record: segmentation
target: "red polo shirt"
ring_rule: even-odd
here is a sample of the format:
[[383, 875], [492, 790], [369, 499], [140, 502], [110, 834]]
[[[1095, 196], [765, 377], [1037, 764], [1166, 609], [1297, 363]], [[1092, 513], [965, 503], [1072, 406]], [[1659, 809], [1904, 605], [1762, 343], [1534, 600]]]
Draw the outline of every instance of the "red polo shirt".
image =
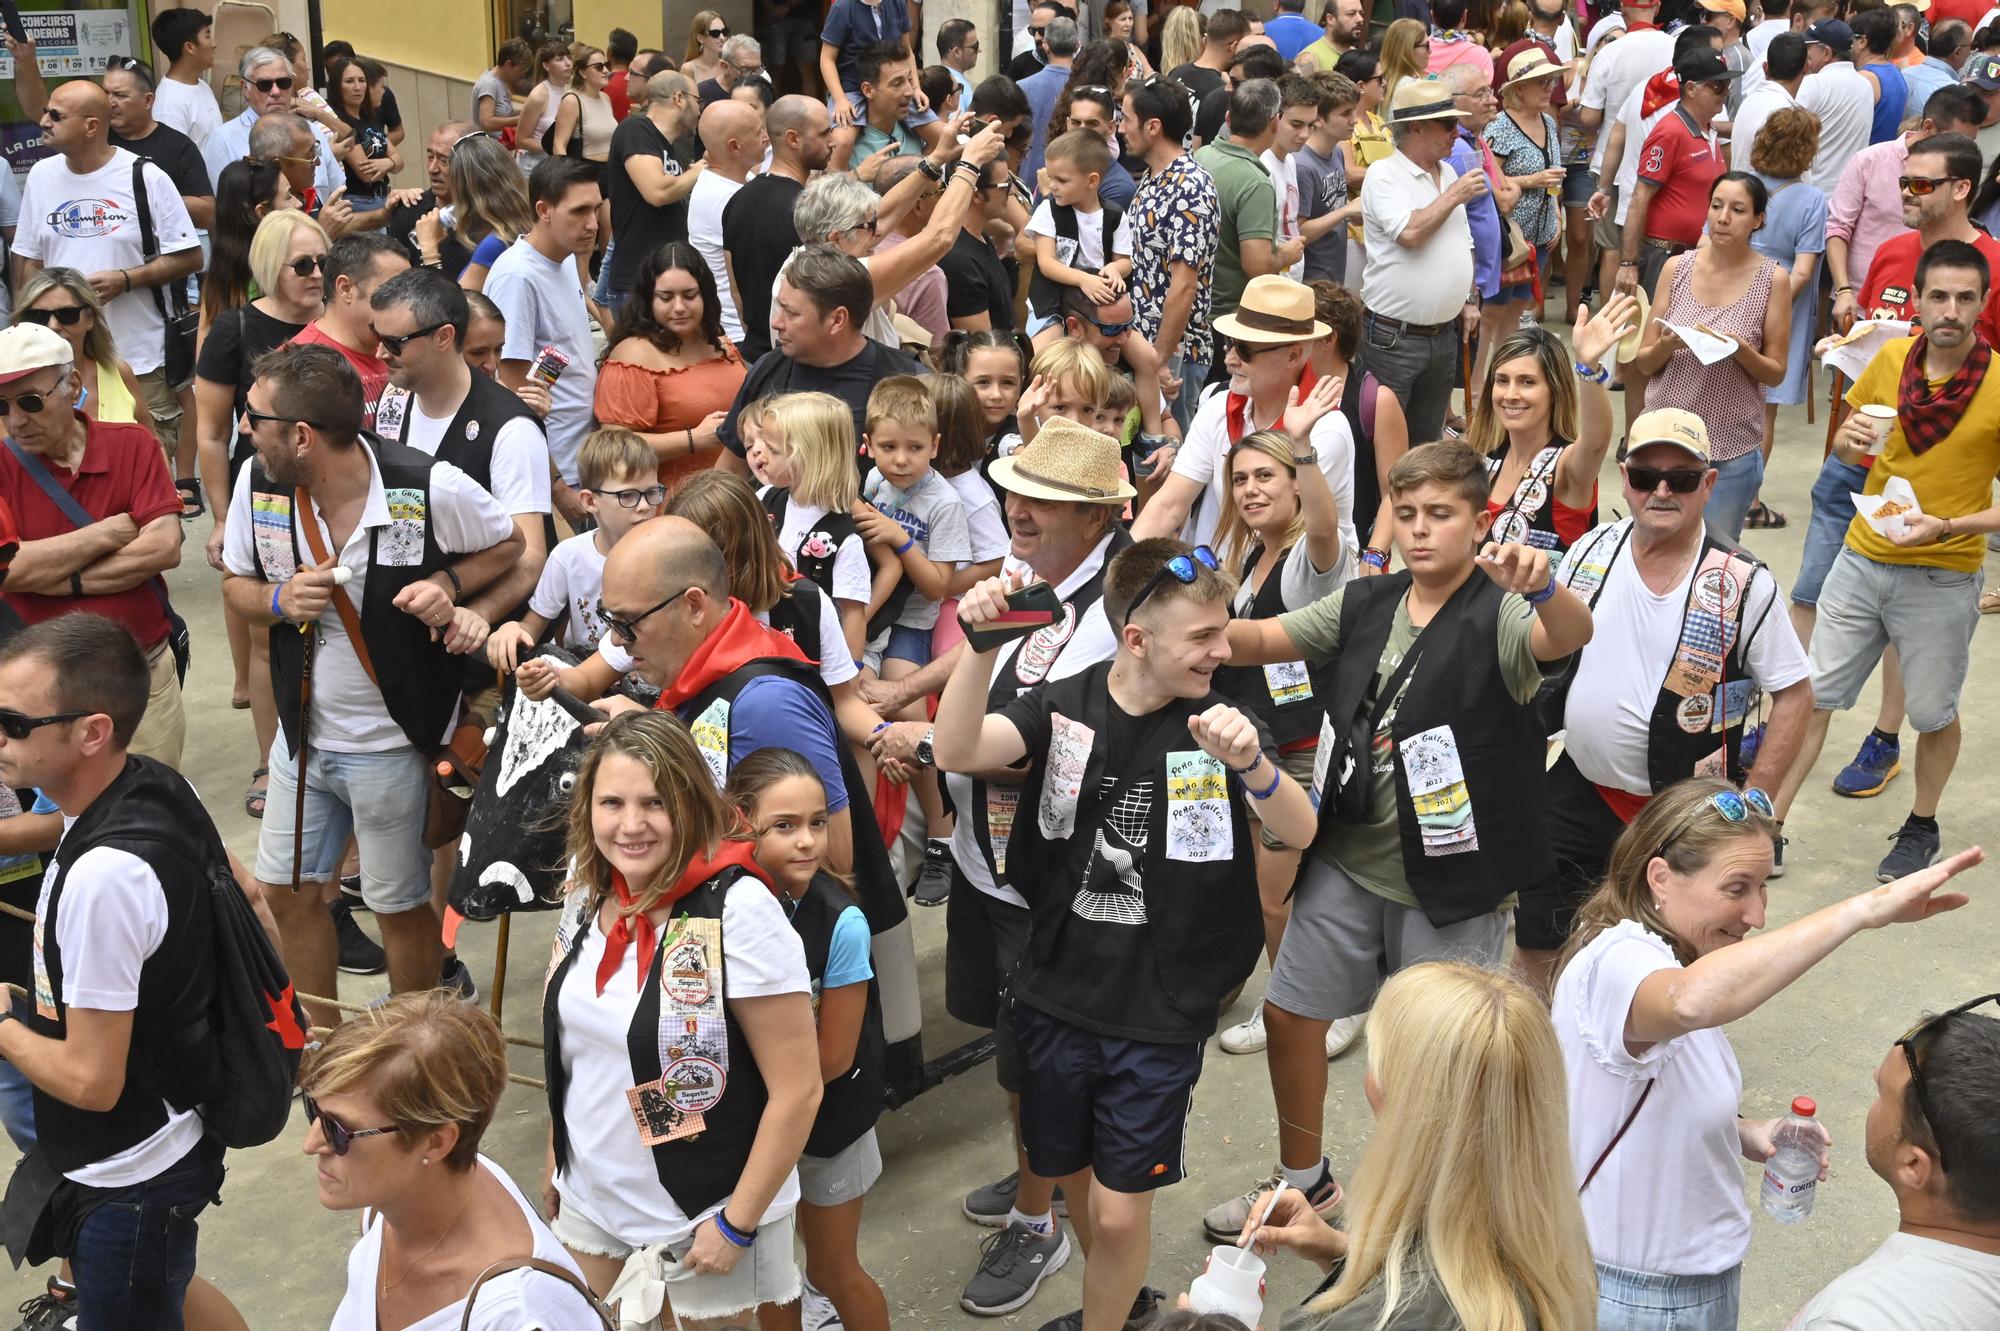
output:
[[292, 343], [327, 346], [341, 352], [362, 380], [364, 403], [364, 428], [373, 430], [376, 409], [380, 398], [389, 381], [390, 370], [386, 362], [375, 355], [362, 353], [340, 342], [325, 332], [315, 320], [292, 338]]
[[[1909, 229], [1882, 243], [1874, 253], [1857, 308], [1858, 317], [1871, 317], [1878, 311], [1886, 311], [1893, 319], [1914, 321], [1918, 320], [1918, 294], [1915, 289], [1915, 270], [1923, 249], [1920, 233]], [[2000, 282], [1990, 284], [1989, 296], [1977, 325], [1990, 346], [2000, 347]], [[1984, 255], [1994, 274], [2000, 277], [2000, 242], [1981, 231], [1972, 243]]]
[[1720, 152], [1714, 134], [1700, 132], [1679, 107], [1663, 117], [1644, 141], [1638, 169], [1638, 179], [1657, 187], [1645, 216], [1646, 237], [1691, 246], [1698, 242], [1705, 226], [1710, 192], [1715, 180], [1727, 170], [1727, 161]]
[[[44, 461], [49, 473], [95, 521], [127, 513], [140, 527], [180, 510], [180, 500], [159, 444], [150, 431], [136, 424], [88, 421], [85, 450], [77, 470], [71, 473]], [[121, 592], [81, 597], [14, 592], [0, 584], [0, 592], [26, 623], [32, 624], [73, 611], [86, 610], [119, 621], [149, 651], [165, 639], [169, 625], [149, 579]], [[67, 534], [77, 529], [7, 450], [0, 450], [0, 500], [15, 516], [21, 541], [42, 540]]]
[[631, 109], [629, 85], [629, 71], [617, 71], [612, 74], [606, 84], [605, 92], [611, 103], [615, 119], [621, 122], [629, 116]]

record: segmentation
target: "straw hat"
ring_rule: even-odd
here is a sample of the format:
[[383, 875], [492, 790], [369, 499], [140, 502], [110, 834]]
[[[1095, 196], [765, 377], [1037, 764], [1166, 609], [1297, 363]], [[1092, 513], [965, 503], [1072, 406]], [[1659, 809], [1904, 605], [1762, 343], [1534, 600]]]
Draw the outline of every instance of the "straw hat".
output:
[[1462, 114], [1457, 106], [1451, 86], [1442, 80], [1431, 78], [1405, 78], [1398, 83], [1390, 101], [1385, 119], [1390, 124], [1402, 124], [1435, 119], [1458, 119]]
[[1632, 361], [1638, 353], [1646, 328], [1651, 321], [1650, 299], [1643, 286], [1636, 286], [1631, 294], [1638, 305], [1633, 315], [1633, 325], [1616, 345], [1615, 353], [1617, 362], [1623, 364]]
[[1317, 340], [1329, 336], [1331, 326], [1315, 318], [1315, 295], [1309, 286], [1274, 273], [1252, 278], [1244, 288], [1236, 312], [1214, 319], [1213, 329], [1224, 337], [1274, 346]]
[[990, 479], [1008, 492], [1043, 501], [1106, 505], [1120, 504], [1136, 496], [1136, 491], [1121, 475], [1118, 441], [1059, 415], [1044, 422], [1032, 442], [1013, 454], [993, 461], [990, 470]]
[[1569, 69], [1570, 65], [1556, 61], [1547, 49], [1535, 44], [1515, 55], [1507, 66], [1507, 77], [1502, 89], [1533, 81], [1559, 76]]

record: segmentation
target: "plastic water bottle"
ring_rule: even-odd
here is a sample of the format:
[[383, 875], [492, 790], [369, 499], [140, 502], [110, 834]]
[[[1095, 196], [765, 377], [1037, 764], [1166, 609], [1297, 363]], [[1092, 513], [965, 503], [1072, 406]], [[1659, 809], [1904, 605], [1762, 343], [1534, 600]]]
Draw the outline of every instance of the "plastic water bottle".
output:
[[1801, 1096], [1792, 1101], [1792, 1114], [1780, 1124], [1774, 1135], [1775, 1153], [1765, 1165], [1762, 1188], [1762, 1205], [1765, 1212], [1780, 1223], [1791, 1224], [1804, 1220], [1813, 1212], [1819, 1166], [1821, 1136], [1815, 1122], [1816, 1104], [1811, 1098]]

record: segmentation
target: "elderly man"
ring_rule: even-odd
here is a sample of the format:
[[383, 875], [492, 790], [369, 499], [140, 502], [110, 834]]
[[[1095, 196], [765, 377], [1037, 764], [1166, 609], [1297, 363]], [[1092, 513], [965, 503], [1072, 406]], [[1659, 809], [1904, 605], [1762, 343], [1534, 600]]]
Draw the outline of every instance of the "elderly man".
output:
[[[4, 580], [4, 602], [29, 625], [79, 610], [112, 618], [130, 631], [146, 654], [150, 683], [144, 718], [132, 740], [131, 751], [177, 767], [181, 760], [185, 731], [177, 653], [186, 651], [186, 626], [172, 610], [162, 574], [180, 564], [180, 502], [158, 445], [141, 425], [104, 423], [71, 408], [81, 386], [69, 343], [50, 329], [24, 322], [0, 332], [0, 389], [7, 446], [0, 454], [0, 501], [13, 515], [20, 542]], [[57, 98], [77, 84], [57, 88]]]
[[[1578, 908], [1602, 880], [1614, 840], [1654, 793], [1679, 780], [1711, 771], [1765, 793], [1780, 786], [1798, 753], [1812, 709], [1810, 669], [1771, 572], [1750, 555], [1709, 535], [1702, 519], [1706, 497], [1715, 481], [1705, 424], [1691, 412], [1661, 408], [1640, 414], [1630, 432], [1630, 451], [1620, 468], [1630, 518], [1602, 525], [1573, 544], [1558, 577], [1591, 607], [1602, 631], [1582, 650], [1551, 725], [1568, 730], [1565, 750], [1550, 771], [1545, 803], [1559, 875], [1521, 898], [1516, 921], [1519, 966], [1544, 989]], [[1753, 761], [1744, 762], [1744, 727], [1760, 691], [1772, 702]], [[1728, 643], [1720, 657], [1700, 644]]]
[[1469, 205], [1489, 196], [1484, 172], [1460, 174], [1449, 165], [1462, 110], [1445, 82], [1410, 78], [1399, 84], [1386, 112], [1395, 151], [1368, 171], [1361, 191], [1366, 260], [1362, 288], [1367, 311], [1360, 365], [1406, 404], [1411, 440], [1439, 439], [1455, 377], [1460, 321], [1477, 318], [1473, 234], [1467, 215]]
[[392, 207], [386, 225], [387, 233], [419, 254], [422, 266], [437, 267], [454, 278], [470, 260], [470, 252], [442, 222], [442, 210], [455, 202], [448, 171], [452, 151], [461, 140], [479, 133], [469, 122], [455, 120], [442, 123], [432, 130], [425, 143], [426, 189], [411, 202]]
[[[218, 180], [228, 164], [250, 156], [249, 131], [262, 116], [274, 111], [293, 112], [296, 77], [292, 63], [283, 53], [268, 47], [253, 47], [241, 58], [239, 74], [244, 110], [211, 134], [202, 147], [211, 180]], [[322, 120], [315, 120], [311, 130], [318, 142], [318, 154], [314, 166], [313, 185], [323, 199], [345, 184], [333, 134]], [[324, 119], [332, 119], [331, 112], [325, 112]]]
[[701, 82], [696, 89], [701, 108], [705, 110], [710, 105], [728, 99], [733, 90], [746, 79], [763, 77], [764, 73], [760, 44], [753, 36], [738, 32], [725, 40], [721, 48], [721, 62], [714, 77]]
[[1903, 68], [1907, 97], [1906, 113], [1915, 113], [1928, 106], [1929, 98], [1940, 88], [1957, 83], [1972, 53], [1971, 39], [1973, 34], [1969, 24], [1961, 20], [1949, 19], [1938, 23], [1931, 28], [1928, 52], [1917, 51], [1918, 62]]
[[684, 158], [679, 148], [699, 118], [692, 83], [676, 71], [665, 71], [633, 84], [632, 112], [613, 133], [606, 174], [614, 243], [606, 257], [605, 304], [613, 310], [620, 309], [642, 262], [662, 245], [688, 239], [688, 199], [704, 167], [700, 160]]

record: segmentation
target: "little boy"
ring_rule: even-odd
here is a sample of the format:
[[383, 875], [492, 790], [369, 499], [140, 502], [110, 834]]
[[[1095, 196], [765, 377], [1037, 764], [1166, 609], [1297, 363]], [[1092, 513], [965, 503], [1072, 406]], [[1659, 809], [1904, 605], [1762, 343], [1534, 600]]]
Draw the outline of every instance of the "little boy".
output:
[[[877, 569], [869, 608], [871, 637], [863, 658], [863, 677], [902, 678], [931, 663], [933, 633], [954, 572], [972, 556], [967, 514], [954, 486], [932, 468], [938, 441], [937, 407], [921, 378], [894, 375], [877, 383], [868, 400], [865, 442], [874, 467], [852, 514]], [[926, 868], [934, 874], [949, 867], [950, 824], [944, 811], [935, 770], [924, 767], [912, 780], [927, 820]], [[921, 699], [887, 720], [922, 721], [926, 712]]]
[[630, 529], [658, 514], [666, 493], [658, 481], [658, 455], [637, 433], [620, 427], [607, 427], [587, 436], [579, 456], [580, 501], [597, 527], [564, 540], [550, 553], [522, 620], [495, 627], [485, 646], [489, 662], [496, 669], [512, 672], [558, 617], [564, 620], [559, 642], [583, 657], [595, 650], [606, 629], [597, 612], [604, 565], [610, 549]]
[[1062, 336], [1061, 296], [1063, 287], [1075, 287], [1097, 304], [1108, 303], [1124, 290], [1131, 268], [1132, 247], [1129, 224], [1121, 210], [1103, 204], [1097, 191], [1113, 160], [1104, 138], [1087, 130], [1071, 130], [1049, 143], [1041, 183], [1042, 198], [1028, 224], [1026, 233], [1035, 239], [1036, 269], [1030, 283], [1031, 334], [1038, 349]]
[[[1113, 659], [1034, 689], [988, 714], [992, 653], [965, 650], [943, 694], [932, 737], [936, 760], [946, 771], [992, 771], [1028, 760], [1008, 849], [1009, 869], [1032, 911], [1027, 959], [1013, 983], [1013, 1018], [1021, 1059], [1020, 1128], [1030, 1170], [1060, 1180], [1074, 1217], [1087, 1200], [1082, 1326], [1098, 1331], [1150, 1313], [1152, 1300], [1144, 1287], [1154, 1190], [1181, 1179], [1190, 1098], [1224, 998], [1254, 970], [1263, 932], [1254, 876], [1236, 863], [1252, 844], [1246, 813], [1253, 801], [1273, 837], [1300, 847], [1311, 841], [1315, 820], [1307, 794], [1277, 767], [1269, 733], [1212, 690], [1213, 672], [1231, 656], [1226, 633], [1235, 581], [1215, 568], [1212, 553], [1160, 538], [1136, 544], [1113, 557], [1105, 576], [1103, 605], [1119, 639]], [[1017, 580], [994, 577], [966, 592], [959, 611], [970, 629], [999, 624]]]
[[[1267, 994], [1265, 1021], [1279, 1124], [1281, 1184], [1303, 1191], [1314, 1208], [1327, 1215], [1342, 1198], [1321, 1145], [1328, 1048], [1350, 1044], [1382, 980], [1399, 969], [1452, 955], [1498, 965], [1516, 892], [1556, 872], [1541, 807], [1546, 741], [1533, 700], [1545, 676], [1591, 638], [1590, 609], [1554, 579], [1546, 553], [1526, 545], [1488, 543], [1487, 482], [1483, 457], [1460, 442], [1414, 446], [1390, 469], [1387, 488], [1402, 571], [1354, 581], [1307, 607], [1272, 618], [1232, 620], [1228, 633], [1233, 665], [1298, 661], [1329, 669], [1331, 681], [1312, 785], [1320, 827], [1303, 864]], [[1224, 1242], [1242, 1232], [1249, 1202], [1243, 1196], [1211, 1208], [1203, 1220], [1210, 1235]]]

